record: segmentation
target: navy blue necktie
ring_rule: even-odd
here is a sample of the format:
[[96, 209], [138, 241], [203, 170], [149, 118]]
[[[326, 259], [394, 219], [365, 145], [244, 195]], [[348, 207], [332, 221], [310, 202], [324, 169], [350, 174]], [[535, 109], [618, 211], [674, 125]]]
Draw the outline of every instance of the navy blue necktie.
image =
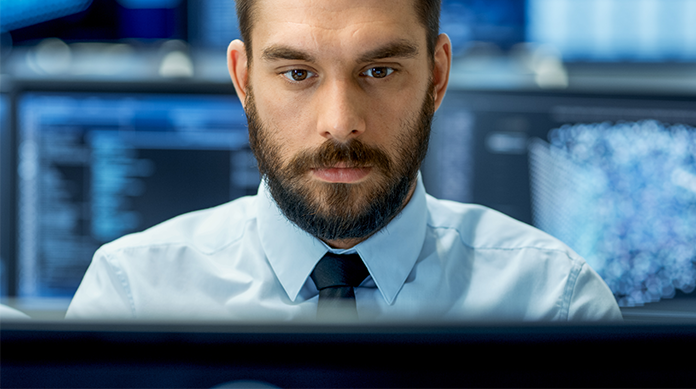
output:
[[344, 317], [352, 317], [357, 318], [357, 310], [355, 300], [354, 287], [359, 286], [369, 273], [363, 262], [358, 254], [343, 255], [333, 254], [329, 252], [319, 261], [312, 272], [311, 277], [319, 291], [319, 295], [317, 317], [321, 319], [332, 318], [337, 313]]

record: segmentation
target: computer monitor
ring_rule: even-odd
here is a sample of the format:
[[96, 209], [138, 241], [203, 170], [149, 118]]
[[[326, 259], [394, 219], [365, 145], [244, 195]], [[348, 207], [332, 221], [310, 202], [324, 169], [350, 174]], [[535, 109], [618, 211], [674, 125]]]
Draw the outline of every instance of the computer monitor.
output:
[[107, 92], [97, 85], [86, 91], [26, 91], [17, 97], [16, 220], [14, 237], [17, 266], [17, 297], [72, 297], [96, 249], [102, 244], [129, 233], [145, 229], [179, 214], [218, 205], [241, 196], [257, 193], [259, 176], [248, 142], [246, 119], [239, 101], [234, 94]]
[[186, 39], [187, 23], [187, 1], [181, 0], [28, 0], [15, 1], [3, 1], [3, 24], [0, 32], [10, 32], [13, 44], [22, 46], [35, 44], [44, 38], [57, 38], [67, 42], [109, 42], [138, 41], [145, 43], [167, 39]]
[[[451, 39], [454, 56], [464, 54], [473, 42], [489, 42], [503, 50], [509, 49], [514, 45], [525, 40], [525, 2], [518, 0], [446, 0], [442, 2], [440, 27], [442, 31], [447, 32]], [[225, 0], [198, 0], [188, 2], [188, 30], [189, 42], [195, 47], [226, 48], [230, 41], [241, 37], [238, 27], [234, 1]]]
[[22, 1], [7, 1], [3, 2], [3, 15], [2, 26], [0, 26], [0, 32], [4, 32], [9, 31], [61, 17], [77, 13], [85, 10], [90, 4], [91, 0], [71, 0], [53, 1], [26, 0]]
[[395, 323], [387, 325], [320, 325], [315, 323], [255, 324], [244, 325], [225, 323], [187, 325], [179, 323], [83, 323], [69, 322], [47, 323], [25, 322], [2, 322], [3, 370], [1, 381], [4, 387], [198, 387], [202, 388], [453, 387], [546, 387], [634, 386], [688, 387], [693, 385], [696, 374], [691, 359], [675, 356], [675, 350], [688, 350], [696, 345], [695, 326], [519, 325], [440, 323]]
[[188, 41], [193, 47], [212, 48], [226, 48], [232, 40], [237, 39], [241, 37], [238, 26], [234, 1], [218, 0], [201, 0], [188, 3]]
[[9, 178], [11, 174], [10, 165], [12, 160], [10, 156], [11, 152], [10, 142], [10, 100], [9, 95], [2, 93], [0, 96], [0, 296], [6, 296], [8, 293], [9, 268], [8, 263], [9, 257], [2, 238], [9, 228], [9, 221], [11, 200], [9, 197], [9, 189], [11, 185]]
[[527, 0], [527, 41], [550, 46], [558, 50], [565, 61], [602, 62], [691, 62], [696, 60], [696, 25], [693, 20], [696, 13], [696, 0], [644, 0], [640, 1], [628, 0]]
[[431, 151], [423, 169], [426, 188], [437, 197], [483, 204], [538, 227], [562, 240], [586, 259], [608, 284], [622, 306], [633, 306], [691, 292], [696, 285], [696, 246], [696, 148], [696, 102], [692, 96], [597, 94], [561, 92], [525, 92], [465, 91], [449, 90], [434, 123]]

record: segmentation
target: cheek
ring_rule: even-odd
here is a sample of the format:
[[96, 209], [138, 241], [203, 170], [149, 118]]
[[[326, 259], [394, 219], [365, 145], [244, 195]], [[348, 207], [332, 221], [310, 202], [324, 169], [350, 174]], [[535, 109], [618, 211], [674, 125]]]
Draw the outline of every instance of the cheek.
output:
[[279, 147], [281, 160], [286, 161], [293, 157], [297, 152], [306, 148], [309, 143], [307, 137], [309, 133], [310, 123], [306, 118], [306, 114], [301, 110], [297, 102], [291, 101], [287, 101], [277, 96], [270, 96], [264, 98], [256, 97], [258, 114], [264, 125], [265, 134], [269, 142]]
[[[420, 97], [416, 97], [415, 93], [409, 94], [401, 91], [399, 99], [392, 95], [383, 97], [375, 96], [375, 98], [370, 106], [370, 110], [366, 116], [366, 123], [368, 130], [364, 137], [375, 143], [381, 144], [390, 151], [397, 143], [401, 139], [407, 136], [411, 129], [409, 124], [418, 117], [421, 108]], [[406, 98], [407, 95], [414, 97]]]

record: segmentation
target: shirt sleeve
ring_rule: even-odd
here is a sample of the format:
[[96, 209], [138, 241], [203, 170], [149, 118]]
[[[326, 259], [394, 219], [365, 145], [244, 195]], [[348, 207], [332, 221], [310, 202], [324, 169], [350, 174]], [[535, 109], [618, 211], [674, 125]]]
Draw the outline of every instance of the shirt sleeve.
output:
[[569, 307], [568, 320], [573, 321], [579, 320], [586, 321], [623, 321], [622, 316], [618, 305], [610, 289], [597, 273], [585, 262], [581, 268], [575, 283]]
[[111, 256], [106, 255], [98, 249], [76, 293], [71, 302], [66, 315], [66, 319], [111, 319], [118, 318], [123, 319], [134, 318], [133, 302], [126, 275]]
[[30, 317], [22, 312], [18, 310], [2, 304], [0, 304], [0, 323], [2, 320], [9, 319], [13, 320], [20, 319], [30, 319]]

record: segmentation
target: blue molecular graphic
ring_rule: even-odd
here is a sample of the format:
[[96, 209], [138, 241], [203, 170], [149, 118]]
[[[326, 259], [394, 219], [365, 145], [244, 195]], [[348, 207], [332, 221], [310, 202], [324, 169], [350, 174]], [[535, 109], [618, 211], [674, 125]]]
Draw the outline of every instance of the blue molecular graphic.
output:
[[529, 146], [534, 222], [538, 227], [562, 240], [582, 256], [604, 279], [615, 295], [620, 306], [634, 306], [673, 297], [677, 289], [690, 294], [696, 286], [696, 129], [685, 125], [668, 125], [652, 120], [647, 121], [567, 125], [549, 132], [549, 143], [536, 139]]

